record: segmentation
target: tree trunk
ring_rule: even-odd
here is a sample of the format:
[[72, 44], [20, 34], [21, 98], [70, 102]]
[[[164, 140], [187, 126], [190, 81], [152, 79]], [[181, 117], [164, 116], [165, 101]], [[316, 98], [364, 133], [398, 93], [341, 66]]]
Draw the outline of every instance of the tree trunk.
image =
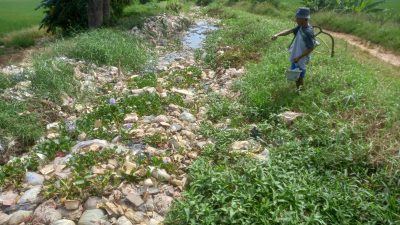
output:
[[88, 0], [88, 24], [89, 28], [95, 28], [100, 27], [103, 23], [103, 0]]
[[111, 14], [111, 5], [110, 0], [103, 0], [103, 22], [104, 24], [108, 24], [110, 22]]

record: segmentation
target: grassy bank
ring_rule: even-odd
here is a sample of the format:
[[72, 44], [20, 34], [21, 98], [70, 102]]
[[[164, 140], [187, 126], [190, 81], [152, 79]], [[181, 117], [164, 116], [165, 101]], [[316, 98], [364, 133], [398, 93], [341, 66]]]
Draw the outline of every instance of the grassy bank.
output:
[[400, 17], [399, 15], [393, 19], [388, 20], [384, 14], [368, 15], [344, 14], [340, 14], [332, 12], [321, 12], [313, 15], [313, 19], [314, 23], [331, 30], [355, 35], [367, 41], [380, 45], [389, 50], [400, 53], [400, 20], [396, 21], [395, 18]]
[[[288, 65], [286, 47], [290, 38], [271, 43], [267, 39], [279, 30], [293, 26], [288, 20], [272, 18], [219, 7], [212, 7], [209, 12], [222, 17], [225, 27], [209, 37], [206, 45], [207, 55], [206, 61], [211, 67], [247, 65], [247, 73], [234, 87], [242, 93], [239, 102], [215, 96], [208, 113], [210, 120], [218, 122], [230, 121], [226, 129], [217, 129], [210, 123], [205, 122], [199, 132], [203, 135], [214, 139], [214, 144], [204, 148], [201, 158], [193, 164], [189, 173], [191, 180], [181, 200], [176, 202], [168, 215], [167, 224], [395, 224], [400, 222], [399, 197], [400, 166], [398, 157], [400, 125], [400, 106], [396, 98], [399, 94], [400, 81], [396, 70], [390, 67], [384, 68], [371, 62], [367, 63], [346, 51], [341, 41], [337, 50], [337, 57], [330, 59], [329, 55], [315, 54], [308, 71], [305, 89], [299, 94], [294, 91], [294, 85], [287, 83], [283, 74]], [[257, 124], [270, 154], [270, 162], [257, 161], [249, 156], [232, 152], [230, 146], [235, 140], [248, 140], [250, 124]], [[288, 126], [276, 115], [287, 110], [301, 112], [307, 115]], [[224, 46], [231, 46], [222, 56], [212, 53]]]
[[[400, 33], [399, 24], [400, 26], [399, 2], [392, 0], [394, 1], [388, 1], [381, 6], [387, 9], [386, 11], [377, 13], [342, 13], [330, 11], [323, 11], [312, 14], [311, 24], [318, 25], [324, 28], [339, 32], [349, 33], [357, 36], [367, 41], [380, 45], [389, 50], [400, 53]], [[224, 5], [228, 5], [236, 9], [244, 10], [255, 14], [273, 16], [290, 19], [292, 19], [297, 8], [297, 7], [302, 6], [301, 0], [293, 0], [289, 1], [283, 1], [275, 4], [274, 1], [267, 1], [259, 3], [244, 1], [229, 3], [229, 1], [220, 1], [221, 7]]]
[[31, 27], [35, 25], [38, 25], [43, 16], [43, 14], [39, 11], [34, 10], [39, 4], [40, 0], [2, 0], [0, 3], [0, 16], [1, 14], [0, 23], [0, 37], [9, 32]]
[[[122, 31], [109, 29], [101, 29], [79, 34], [74, 37], [66, 39], [61, 39], [48, 46], [41, 52], [32, 56], [32, 69], [27, 69], [17, 77], [7, 76], [0, 74], [0, 87], [2, 92], [6, 89], [12, 87], [21, 81], [30, 82], [27, 91], [32, 94], [32, 98], [28, 98], [23, 104], [16, 100], [9, 99], [0, 101], [0, 107], [2, 112], [0, 116], [0, 133], [5, 139], [0, 139], [1, 144], [7, 143], [11, 140], [15, 140], [17, 144], [14, 150], [7, 151], [12, 155], [18, 155], [28, 151], [31, 146], [44, 134], [44, 128], [46, 124], [58, 119], [57, 113], [51, 113], [55, 109], [48, 108], [61, 103], [61, 97], [66, 94], [80, 101], [94, 100], [94, 96], [79, 92], [80, 83], [75, 78], [73, 65], [56, 57], [65, 56], [78, 60], [84, 60], [89, 65], [93, 63], [99, 66], [106, 65], [120, 67], [123, 71], [130, 72], [132, 71], [137, 72], [141, 71], [146, 65], [151, 56], [151, 46], [144, 41]], [[4, 184], [5, 180], [11, 179], [20, 180], [22, 173], [10, 171], [3, 179], [0, 175], [0, 184]], [[21, 171], [25, 171], [27, 164], [20, 163]], [[51, 145], [53, 150], [60, 145]], [[46, 104], [47, 100], [50, 100], [50, 104]], [[4, 155], [5, 161], [9, 157]], [[4, 163], [3, 158], [0, 162]]]
[[3, 45], [7, 48], [26, 48], [34, 45], [36, 40], [46, 35], [44, 31], [38, 29], [38, 25], [44, 15], [41, 11], [36, 11], [35, 9], [39, 4], [40, 0], [2, 0], [0, 3], [0, 45]]

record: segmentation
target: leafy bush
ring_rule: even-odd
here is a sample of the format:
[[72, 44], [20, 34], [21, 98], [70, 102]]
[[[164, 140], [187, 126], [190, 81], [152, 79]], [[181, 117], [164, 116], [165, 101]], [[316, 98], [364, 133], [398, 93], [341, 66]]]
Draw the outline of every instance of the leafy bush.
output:
[[[42, 0], [37, 9], [44, 9], [45, 16], [41, 22], [40, 28], [47, 27], [47, 32], [56, 32], [57, 28], [59, 28], [68, 33], [75, 30], [84, 29], [88, 27], [88, 4], [87, 0], [59, 1], [61, 0]], [[122, 16], [123, 12], [123, 8], [127, 5], [131, 3], [131, 0], [111, 0], [111, 15], [114, 19]]]
[[382, 11], [383, 9], [378, 7], [386, 1], [384, 0], [348, 0], [344, 1], [328, 0], [303, 0], [303, 4], [312, 9], [313, 11], [317, 11], [325, 9], [332, 9], [339, 10], [347, 12], [353, 12], [357, 13], [364, 12], [373, 12]]
[[167, 2], [166, 9], [169, 10], [170, 10], [176, 13], [180, 13], [179, 12], [182, 8], [182, 4], [178, 1], [180, 0], [168, 0]]
[[214, 0], [196, 0], [196, 4], [202, 6], [206, 6], [212, 3]]

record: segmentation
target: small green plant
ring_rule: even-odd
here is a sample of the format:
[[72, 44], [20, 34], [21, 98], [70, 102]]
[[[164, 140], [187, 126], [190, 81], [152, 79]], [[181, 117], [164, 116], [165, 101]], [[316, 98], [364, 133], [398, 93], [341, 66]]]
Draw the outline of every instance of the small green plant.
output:
[[144, 141], [144, 143], [149, 145], [153, 147], [161, 147], [159, 146], [165, 144], [167, 140], [166, 137], [161, 134], [158, 133], [153, 135], [145, 137], [143, 141]]
[[48, 160], [53, 160], [58, 153], [68, 153], [75, 143], [74, 141], [73, 141], [67, 136], [62, 135], [61, 137], [55, 140], [50, 139], [43, 142], [38, 145], [35, 150], [45, 155], [46, 155]]
[[12, 82], [10, 80], [7, 75], [0, 73], [0, 92], [2, 92], [6, 89], [12, 86]]
[[193, 85], [198, 83], [201, 76], [202, 71], [198, 67], [192, 66], [187, 67], [187, 68], [179, 70], [175, 70], [171, 72], [166, 77], [169, 83], [169, 86], [173, 87], [186, 88], [192, 87]]
[[[123, 125], [124, 116], [130, 113], [135, 112], [141, 116], [146, 115], [159, 115], [162, 111], [163, 104], [165, 104], [159, 96], [155, 94], [146, 93], [138, 96], [123, 97], [118, 101], [114, 99], [112, 103], [109, 99], [104, 99], [93, 112], [87, 114], [77, 121], [77, 130], [80, 132], [84, 132], [91, 138], [99, 138], [111, 141], [119, 132], [114, 132], [113, 126], [120, 127]], [[100, 127], [95, 128], [96, 121], [101, 122]]]
[[156, 74], [152, 73], [151, 74], [147, 74], [142, 76], [135, 77], [132, 79], [130, 81], [128, 85], [129, 88], [137, 88], [152, 87], [156, 87], [157, 85], [157, 79]]
[[10, 185], [14, 187], [14, 188], [18, 188], [22, 183], [25, 177], [26, 170], [31, 171], [35, 171], [38, 169], [39, 165], [39, 160], [37, 156], [33, 155], [25, 158], [18, 158], [4, 165], [0, 165], [0, 187], [10, 186]]
[[173, 93], [170, 93], [167, 97], [162, 99], [163, 104], [166, 105], [172, 104], [184, 107], [186, 107], [186, 105], [181, 95]]
[[182, 5], [179, 0], [168, 0], [167, 2], [166, 9], [169, 10], [170, 10], [176, 13], [179, 13], [182, 8]]
[[216, 95], [211, 95], [208, 100], [208, 108], [207, 115], [210, 120], [216, 122], [220, 120], [225, 117], [229, 116], [236, 113], [233, 112], [234, 110], [232, 103], [225, 97]]

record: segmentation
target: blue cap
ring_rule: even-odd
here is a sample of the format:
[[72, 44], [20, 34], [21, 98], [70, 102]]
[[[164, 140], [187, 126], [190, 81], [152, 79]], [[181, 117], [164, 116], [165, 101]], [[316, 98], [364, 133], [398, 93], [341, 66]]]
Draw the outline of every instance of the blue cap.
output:
[[302, 7], [298, 8], [298, 9], [296, 13], [296, 18], [306, 19], [310, 19], [310, 9], [305, 7]]

